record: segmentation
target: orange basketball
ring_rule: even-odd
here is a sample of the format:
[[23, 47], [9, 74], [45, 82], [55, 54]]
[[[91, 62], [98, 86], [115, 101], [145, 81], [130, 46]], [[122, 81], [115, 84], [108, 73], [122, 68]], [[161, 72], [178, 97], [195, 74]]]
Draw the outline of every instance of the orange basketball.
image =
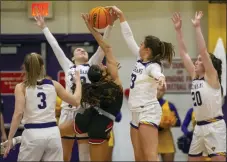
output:
[[110, 14], [107, 9], [106, 9], [103, 7], [98, 7], [94, 8], [89, 12], [90, 22], [92, 26], [98, 29], [102, 29], [108, 26], [108, 25], [110, 21]]

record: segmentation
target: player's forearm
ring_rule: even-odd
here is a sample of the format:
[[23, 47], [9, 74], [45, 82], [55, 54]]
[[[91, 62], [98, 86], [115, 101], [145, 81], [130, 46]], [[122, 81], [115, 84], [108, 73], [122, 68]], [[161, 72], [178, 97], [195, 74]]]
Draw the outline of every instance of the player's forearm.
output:
[[200, 26], [199, 26], [195, 28], [196, 33], [196, 37], [197, 47], [198, 50], [201, 55], [206, 54], [207, 48], [206, 49], [206, 44], [202, 33], [201, 28]]
[[[105, 54], [100, 46], [99, 46], [97, 50], [94, 55], [90, 58], [89, 63], [91, 65], [100, 64], [102, 61], [105, 55]], [[111, 31], [113, 27], [114, 26], [108, 25], [104, 33], [103, 38], [104, 39], [108, 39], [110, 36]]]
[[57, 41], [54, 37], [50, 31], [46, 26], [43, 30], [42, 30], [46, 38], [52, 49], [53, 50], [56, 57], [63, 70], [66, 71], [68, 70], [69, 66], [72, 66], [69, 64], [72, 64], [70, 60], [65, 56], [65, 54], [59, 45]]
[[0, 120], [1, 124], [0, 122], [1, 129], [1, 133], [5, 135], [6, 135], [4, 124], [4, 119], [2, 113], [0, 113], [0, 117], [1, 119]]
[[133, 34], [129, 25], [127, 22], [128, 21], [123, 21], [125, 22], [120, 23], [121, 29], [122, 34], [126, 43], [128, 47], [135, 56], [138, 56], [139, 54], [139, 48], [136, 42], [135, 41]]
[[80, 79], [78, 79], [76, 85], [76, 89], [74, 93], [75, 100], [77, 105], [75, 106], [79, 106], [81, 101], [82, 93], [82, 87]]
[[109, 47], [110, 49], [110, 45], [104, 41], [104, 40], [101, 34], [89, 25], [87, 25], [87, 26], [89, 30], [92, 34], [98, 43], [100, 47], [101, 47], [104, 52], [105, 56], [108, 49]]
[[12, 139], [14, 136], [18, 128], [22, 118], [23, 114], [21, 113], [17, 113], [13, 115], [13, 117], [11, 125], [9, 134], [8, 139]]
[[179, 51], [180, 56], [182, 57], [188, 53], [187, 50], [183, 36], [182, 30], [180, 29], [176, 31], [177, 40]]

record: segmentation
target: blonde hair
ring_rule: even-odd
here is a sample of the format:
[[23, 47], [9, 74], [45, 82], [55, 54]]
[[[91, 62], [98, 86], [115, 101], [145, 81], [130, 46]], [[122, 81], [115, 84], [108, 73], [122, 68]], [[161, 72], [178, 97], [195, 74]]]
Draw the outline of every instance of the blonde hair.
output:
[[25, 87], [33, 87], [37, 85], [37, 80], [44, 79], [45, 75], [44, 63], [42, 58], [39, 54], [35, 53], [31, 53], [26, 56], [24, 60], [25, 74], [25, 82], [24, 80]]

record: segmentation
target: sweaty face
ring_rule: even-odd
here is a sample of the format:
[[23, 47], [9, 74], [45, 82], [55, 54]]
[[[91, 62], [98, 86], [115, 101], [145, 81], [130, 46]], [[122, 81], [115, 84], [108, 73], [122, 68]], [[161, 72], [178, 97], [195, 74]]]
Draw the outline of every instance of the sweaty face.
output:
[[86, 63], [88, 60], [88, 53], [82, 48], [77, 48], [74, 50], [73, 57], [73, 62], [74, 60], [82, 63]]
[[195, 63], [195, 73], [198, 75], [202, 74], [206, 71], [205, 70], [200, 54], [197, 58], [197, 59]]

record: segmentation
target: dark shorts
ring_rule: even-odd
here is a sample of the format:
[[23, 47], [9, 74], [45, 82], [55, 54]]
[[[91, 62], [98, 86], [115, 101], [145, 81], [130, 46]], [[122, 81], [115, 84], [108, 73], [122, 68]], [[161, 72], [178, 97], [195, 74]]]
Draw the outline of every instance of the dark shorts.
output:
[[88, 133], [89, 139], [89, 143], [96, 144], [100, 144], [102, 143], [109, 138], [109, 134], [112, 129], [113, 125], [113, 121], [110, 119], [104, 116], [99, 114], [95, 109], [91, 108], [87, 109], [86, 109], [83, 114], [78, 113], [75, 118], [74, 129], [77, 135], [78, 134]]

